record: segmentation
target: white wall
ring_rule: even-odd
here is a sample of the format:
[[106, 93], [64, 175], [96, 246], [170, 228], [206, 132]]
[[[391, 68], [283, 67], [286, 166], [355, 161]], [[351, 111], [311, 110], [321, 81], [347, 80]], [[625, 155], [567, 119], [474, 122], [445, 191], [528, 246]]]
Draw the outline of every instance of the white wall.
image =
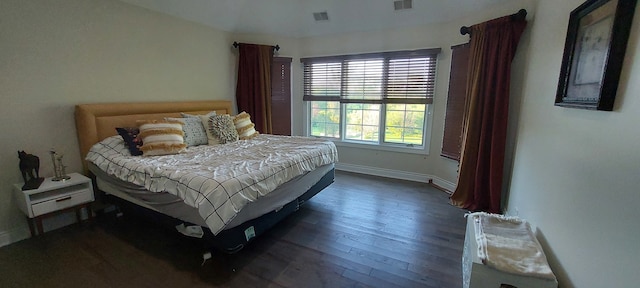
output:
[[41, 176], [53, 175], [48, 150], [52, 148], [63, 154], [69, 172], [82, 171], [73, 113], [75, 104], [101, 102], [234, 99], [235, 90], [233, 78], [235, 68], [230, 37], [227, 33], [153, 12], [117, 1], [81, 0], [50, 1], [45, 0], [1, 0], [0, 5], [0, 133], [1, 137], [0, 166], [0, 246], [28, 236], [26, 222], [13, 199], [11, 187], [22, 180], [18, 167], [17, 150], [23, 150], [41, 157]]
[[517, 136], [508, 207], [510, 215], [517, 213], [537, 226], [539, 236], [562, 287], [637, 287], [640, 280], [638, 260], [640, 256], [640, 226], [637, 221], [640, 217], [640, 154], [638, 150], [640, 146], [640, 96], [640, 62], [639, 31], [640, 11], [636, 10], [618, 91], [614, 112], [590, 111], [557, 107], [553, 105], [555, 97], [570, 11], [582, 4], [582, 0], [559, 1], [551, 0], [540, 0], [531, 29], [530, 49], [525, 61], [524, 89]]

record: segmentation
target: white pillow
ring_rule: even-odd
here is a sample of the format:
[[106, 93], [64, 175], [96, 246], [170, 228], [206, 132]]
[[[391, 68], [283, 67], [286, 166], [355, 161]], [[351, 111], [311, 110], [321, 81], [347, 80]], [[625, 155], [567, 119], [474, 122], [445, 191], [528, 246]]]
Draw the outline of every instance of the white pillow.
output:
[[182, 129], [184, 133], [184, 141], [187, 147], [193, 146], [204, 145], [208, 144], [208, 140], [206, 131], [202, 122], [199, 117], [172, 118], [169, 117], [164, 120], [171, 121], [177, 121], [183, 123]]

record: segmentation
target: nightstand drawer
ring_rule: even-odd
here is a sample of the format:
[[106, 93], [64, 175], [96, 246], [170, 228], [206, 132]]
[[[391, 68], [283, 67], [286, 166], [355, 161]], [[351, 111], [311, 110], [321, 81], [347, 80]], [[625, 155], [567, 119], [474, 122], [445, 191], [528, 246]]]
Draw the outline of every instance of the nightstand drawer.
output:
[[91, 189], [83, 189], [76, 192], [62, 195], [58, 198], [52, 199], [32, 205], [32, 210], [34, 217], [60, 210], [80, 204], [93, 201], [93, 193]]

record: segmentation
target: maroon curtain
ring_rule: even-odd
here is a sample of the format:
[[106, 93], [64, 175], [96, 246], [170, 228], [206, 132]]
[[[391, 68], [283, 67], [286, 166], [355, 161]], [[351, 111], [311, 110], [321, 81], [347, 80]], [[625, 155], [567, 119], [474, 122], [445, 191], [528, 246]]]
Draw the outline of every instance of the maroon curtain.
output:
[[249, 44], [239, 44], [239, 54], [238, 75], [236, 93], [236, 99], [238, 112], [244, 111], [250, 114], [256, 129], [259, 133], [272, 134], [271, 115], [271, 66], [273, 55], [273, 46]]
[[501, 196], [508, 116], [509, 94], [511, 63], [521, 36], [526, 26], [526, 19], [513, 19], [510, 15], [472, 26], [471, 31], [469, 69], [467, 88], [467, 98], [465, 123], [462, 152], [459, 173], [458, 184], [454, 193], [451, 197], [452, 204], [474, 211], [484, 211], [494, 213], [501, 213]]

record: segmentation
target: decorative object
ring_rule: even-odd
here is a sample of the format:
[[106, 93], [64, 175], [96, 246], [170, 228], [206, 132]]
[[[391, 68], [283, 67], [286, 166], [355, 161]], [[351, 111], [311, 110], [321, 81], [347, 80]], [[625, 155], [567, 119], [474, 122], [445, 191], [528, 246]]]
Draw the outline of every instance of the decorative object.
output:
[[140, 134], [137, 136], [142, 138], [143, 145], [139, 148], [143, 151], [143, 156], [152, 156], [176, 154], [184, 151], [187, 146], [184, 142], [184, 133], [182, 129], [182, 122], [175, 121], [153, 120], [146, 121], [138, 121]]
[[556, 96], [555, 105], [559, 106], [575, 108], [611, 111], [613, 107], [626, 48], [637, 0], [589, 0], [571, 12], [559, 82]]
[[213, 117], [217, 115], [215, 114], [212, 115], [209, 114], [205, 115], [198, 115], [205, 129], [205, 131], [207, 135], [208, 141], [208, 145], [214, 145], [221, 144], [219, 138], [212, 133], [212, 129], [210, 121], [211, 117]]
[[244, 140], [250, 139], [260, 134], [254, 129], [255, 125], [251, 122], [250, 115], [244, 111], [234, 117], [233, 121], [236, 129], [239, 136], [239, 139]]
[[190, 117], [180, 118], [166, 117], [165, 120], [170, 121], [175, 121], [183, 123], [182, 127], [184, 134], [184, 141], [187, 147], [203, 145], [208, 145], [208, 140], [204, 125], [199, 117]]
[[125, 144], [129, 151], [132, 156], [139, 156], [144, 154], [140, 149], [144, 144], [141, 137], [138, 137], [139, 133], [140, 133], [139, 128], [135, 127], [115, 127], [117, 133], [122, 137]]
[[24, 185], [20, 188], [23, 190], [31, 190], [39, 188], [41, 184], [44, 180], [44, 178], [39, 177], [39, 168], [40, 162], [38, 157], [32, 154], [29, 154], [23, 151], [18, 151], [19, 159], [20, 159], [19, 166], [24, 181]]
[[50, 151], [50, 152], [54, 170], [54, 177], [50, 180], [55, 181], [60, 181], [69, 180], [70, 178], [66, 173], [66, 167], [63, 163], [62, 160], [63, 156], [62, 154], [58, 154], [53, 150]]
[[222, 115], [215, 115], [210, 117], [208, 121], [208, 127], [211, 131], [211, 134], [220, 140], [220, 144], [232, 143], [233, 142], [238, 141], [239, 137], [231, 116], [227, 114]]

